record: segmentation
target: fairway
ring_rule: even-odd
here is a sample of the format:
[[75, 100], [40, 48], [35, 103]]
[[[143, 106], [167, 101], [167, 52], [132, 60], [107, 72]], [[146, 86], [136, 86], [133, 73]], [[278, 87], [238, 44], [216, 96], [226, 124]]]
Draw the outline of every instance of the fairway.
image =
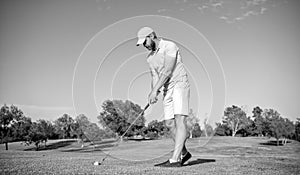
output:
[[[0, 157], [1, 174], [299, 174], [300, 170], [300, 143], [296, 141], [292, 141], [285, 146], [275, 146], [269, 142], [274, 139], [251, 137], [246, 138], [232, 137], [214, 137], [210, 138], [189, 139], [187, 145], [193, 156], [187, 165], [179, 168], [162, 168], [152, 166], [166, 160], [171, 156], [172, 141], [168, 139], [161, 140], [141, 141], [125, 141], [112, 150], [113, 142], [105, 142], [99, 143], [94, 147], [88, 146], [82, 149], [78, 143], [73, 141], [65, 142], [49, 141], [48, 145], [56, 145], [47, 150], [35, 151], [18, 143], [13, 143], [9, 144], [9, 150], [5, 152], [3, 143], [1, 146]], [[93, 161], [101, 161], [107, 152], [111, 153], [112, 157], [108, 157], [103, 164], [97, 166], [93, 165]]]

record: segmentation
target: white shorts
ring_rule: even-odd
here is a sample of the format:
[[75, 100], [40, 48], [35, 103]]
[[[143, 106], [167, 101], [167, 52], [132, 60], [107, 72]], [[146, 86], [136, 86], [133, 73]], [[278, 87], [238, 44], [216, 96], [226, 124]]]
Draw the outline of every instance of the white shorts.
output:
[[176, 114], [188, 116], [189, 112], [189, 107], [190, 89], [190, 85], [187, 76], [185, 76], [174, 82], [172, 82], [168, 84], [164, 87], [163, 100], [164, 112], [164, 116], [165, 120], [176, 118], [175, 117]]

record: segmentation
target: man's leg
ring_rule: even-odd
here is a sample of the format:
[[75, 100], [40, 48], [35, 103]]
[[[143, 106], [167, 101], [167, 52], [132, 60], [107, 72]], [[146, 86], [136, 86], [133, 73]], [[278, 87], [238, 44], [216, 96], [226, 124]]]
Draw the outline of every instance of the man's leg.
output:
[[[176, 126], [175, 119], [168, 119], [170, 120], [165, 120], [166, 127], [168, 127], [170, 131], [171, 136], [175, 144], [176, 129]], [[186, 150], [185, 144], [184, 144], [182, 150], [182, 155], [185, 155], [187, 152], [187, 148]], [[189, 132], [187, 136], [187, 137], [184, 142], [185, 143], [188, 137], [189, 137]]]
[[175, 115], [175, 127], [176, 125], [175, 132], [175, 138], [174, 136], [175, 142], [175, 146], [172, 158], [171, 159], [175, 161], [180, 161], [180, 157], [182, 153], [183, 154], [187, 153], [186, 146], [185, 148], [185, 143], [188, 137], [186, 122], [186, 116], [182, 115]]

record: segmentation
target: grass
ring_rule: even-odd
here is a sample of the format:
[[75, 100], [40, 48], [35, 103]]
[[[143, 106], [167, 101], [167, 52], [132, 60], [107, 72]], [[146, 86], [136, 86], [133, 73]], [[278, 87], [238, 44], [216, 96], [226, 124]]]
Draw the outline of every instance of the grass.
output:
[[[67, 140], [49, 141], [48, 148], [41, 151], [31, 151], [31, 147], [26, 147], [18, 143], [12, 143], [8, 145], [10, 150], [4, 151], [5, 147], [2, 143], [0, 150], [0, 174], [161, 174], [242, 174], [299, 174], [300, 170], [300, 143], [296, 141], [292, 141], [284, 146], [275, 146], [268, 143], [273, 143], [273, 139], [252, 137], [246, 138], [234, 137], [214, 137], [210, 138], [189, 139], [187, 145], [193, 156], [187, 165], [179, 168], [166, 168], [154, 167], [153, 165], [166, 160], [170, 157], [173, 144], [171, 140], [131, 141], [122, 142], [114, 148], [114, 142], [110, 140], [91, 145], [81, 148], [77, 142]], [[106, 159], [102, 165], [97, 166], [93, 165], [93, 161], [101, 161], [109, 151], [111, 156]]]

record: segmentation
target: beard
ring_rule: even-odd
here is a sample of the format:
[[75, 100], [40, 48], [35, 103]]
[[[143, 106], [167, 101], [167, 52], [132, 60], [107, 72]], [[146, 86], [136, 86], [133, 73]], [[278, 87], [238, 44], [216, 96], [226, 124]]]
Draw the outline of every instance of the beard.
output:
[[156, 49], [156, 45], [154, 41], [152, 39], [149, 45], [143, 45], [150, 51], [155, 51]]
[[150, 45], [150, 49], [153, 51], [157, 50], [156, 49], [156, 44], [153, 40]]

